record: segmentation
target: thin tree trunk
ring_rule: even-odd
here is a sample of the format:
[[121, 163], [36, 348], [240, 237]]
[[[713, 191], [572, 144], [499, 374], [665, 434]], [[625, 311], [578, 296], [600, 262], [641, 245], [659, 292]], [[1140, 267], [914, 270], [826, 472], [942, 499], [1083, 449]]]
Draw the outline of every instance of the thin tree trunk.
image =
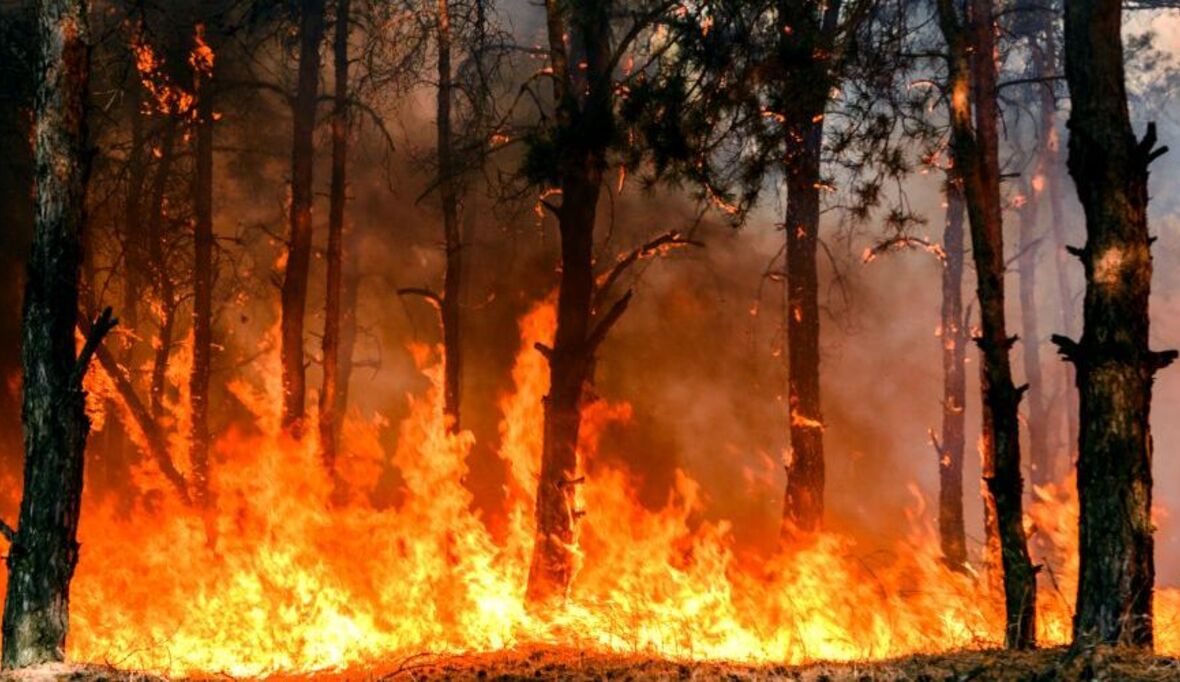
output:
[[339, 415], [345, 414], [349, 404], [349, 394], [350, 380], [353, 368], [357, 333], [357, 321], [356, 312], [358, 300], [360, 277], [356, 232], [350, 231], [345, 233], [344, 260], [342, 271], [342, 291], [340, 325], [340, 338], [338, 358], [339, 367], [338, 371], [336, 408]]
[[344, 227], [346, 191], [348, 116], [348, 66], [349, 0], [338, 0], [334, 41], [334, 63], [335, 89], [332, 125], [332, 148], [328, 246], [327, 253], [327, 283], [324, 331], [322, 342], [323, 368], [323, 387], [320, 395], [319, 422], [321, 454], [325, 468], [330, 474], [334, 474], [337, 454], [337, 439], [342, 405], [340, 401], [340, 366], [341, 304], [343, 273]]
[[[597, 207], [604, 170], [606, 140], [601, 136], [611, 121], [612, 84], [608, 66], [610, 50], [608, 3], [595, 1], [569, 7], [559, 0], [546, 0], [548, 34], [558, 125], [570, 135], [576, 130], [591, 137], [589, 142], [565, 147], [561, 164], [561, 204], [556, 210], [561, 240], [561, 272], [554, 346], [546, 351], [550, 370], [550, 387], [544, 403], [543, 447], [536, 508], [537, 529], [526, 595], [531, 603], [564, 597], [575, 569], [576, 520], [583, 512], [578, 508], [576, 486], [580, 480], [577, 453], [583, 388], [591, 373], [596, 341], [607, 328], [591, 326], [594, 289], [593, 244]], [[572, 15], [570, 44], [575, 50], [573, 57], [567, 54], [565, 21], [567, 13]], [[573, 66], [585, 61], [585, 69]]]
[[[1052, 81], [1040, 87], [1040, 124], [1041, 144], [1038, 149], [1035, 174], [1049, 199], [1051, 231], [1054, 239], [1055, 269], [1063, 333], [1071, 336], [1077, 333], [1077, 315], [1074, 294], [1069, 275], [1070, 261], [1065, 233], [1065, 214], [1063, 205], [1060, 148], [1060, 139], [1057, 128], [1057, 104]], [[1065, 386], [1063, 399], [1066, 417], [1068, 458], [1065, 463], [1067, 471], [1076, 459], [1079, 429], [1078, 420], [1078, 397], [1073, 366], [1069, 363], [1061, 363]], [[1051, 15], [1040, 11], [1045, 21], [1041, 29], [1044, 35], [1044, 46], [1032, 51], [1033, 77], [1047, 78], [1059, 75], [1055, 31]], [[1056, 479], [1059, 466], [1055, 461], [1052, 473]]]
[[159, 299], [160, 316], [149, 388], [149, 401], [151, 416], [156, 419], [162, 416], [167, 366], [173, 342], [177, 302], [167, 260], [164, 230], [164, 202], [174, 156], [174, 146], [177, 122], [170, 118], [164, 129], [158, 166], [151, 191], [148, 242], [149, 256], [151, 260], [156, 294]]
[[965, 443], [966, 351], [968, 336], [965, 326], [962, 299], [962, 283], [964, 267], [964, 206], [960, 183], [948, 174], [946, 186], [947, 214], [942, 246], [947, 257], [942, 272], [941, 339], [944, 383], [941, 442], [935, 444], [939, 460], [939, 512], [938, 519], [941, 549], [947, 565], [957, 570], [965, 567], [967, 560], [963, 499], [963, 470]]
[[129, 87], [128, 100], [128, 114], [131, 118], [132, 136], [131, 145], [128, 155], [128, 189], [124, 207], [124, 258], [123, 299], [121, 316], [124, 326], [129, 332], [124, 362], [133, 368], [138, 362], [138, 345], [136, 336], [138, 331], [138, 312], [144, 268], [141, 242], [144, 237], [142, 227], [142, 200], [147, 174], [147, 165], [144, 152], [146, 147], [144, 124], [145, 117], [141, 109], [140, 89], [137, 80]]
[[210, 502], [209, 477], [209, 458], [210, 436], [208, 422], [208, 406], [212, 337], [213, 241], [213, 133], [214, 117], [213, 98], [211, 85], [213, 64], [209, 62], [207, 71], [197, 68], [196, 83], [197, 111], [195, 152], [196, 158], [196, 170], [194, 190], [194, 211], [195, 215], [193, 276], [194, 298], [192, 317], [193, 341], [193, 359], [190, 378], [191, 429], [190, 434], [191, 488], [196, 504], [203, 507]]
[[1049, 416], [1045, 396], [1040, 351], [1040, 337], [1036, 296], [1037, 266], [1040, 236], [1038, 228], [1039, 209], [1030, 186], [1026, 202], [1019, 210], [1019, 221], [1020, 225], [1018, 266], [1019, 274], [1019, 295], [1021, 315], [1021, 330], [1024, 348], [1023, 359], [1025, 378], [1028, 385], [1027, 398], [1027, 423], [1031, 480], [1034, 485], [1044, 485], [1053, 481], [1052, 455], [1049, 443]]
[[949, 50], [949, 84], [955, 172], [963, 183], [977, 277], [977, 296], [980, 306], [981, 336], [976, 340], [981, 350], [982, 424], [980, 448], [983, 460], [985, 515], [999, 540], [1006, 613], [1005, 643], [1008, 648], [1022, 649], [1035, 646], [1035, 570], [1030, 560], [1023, 522], [1018, 409], [1021, 393], [1012, 383], [1009, 351], [1015, 339], [1007, 336], [1004, 303], [1004, 261], [998, 154], [998, 109], [992, 0], [970, 0], [966, 25], [961, 22], [952, 0], [938, 0], [939, 22]]
[[28, 264], [22, 329], [23, 397], [22, 419], [25, 436], [24, 484], [18, 529], [0, 528], [9, 539], [7, 592], [3, 616], [2, 665], [8, 669], [64, 660], [69, 612], [69, 587], [78, 558], [77, 532], [83, 483], [84, 452], [89, 429], [82, 380], [94, 345], [109, 328], [109, 310], [82, 353], [76, 357], [74, 328], [77, 321], [85, 196], [90, 164], [86, 144], [85, 114], [89, 72], [88, 3], [78, 0], [41, 0], [37, 7], [37, 28], [41, 52], [38, 63], [34, 129], [36, 208], [32, 248]]
[[446, 256], [446, 267], [441, 305], [441, 314], [444, 338], [445, 368], [444, 394], [446, 411], [450, 418], [449, 428], [456, 433], [460, 429], [461, 351], [460, 315], [462, 290], [462, 247], [458, 211], [458, 192], [453, 150], [451, 111], [453, 98], [451, 64], [451, 33], [448, 0], [438, 0], [438, 74], [439, 80], [437, 94], [437, 147], [439, 170], [439, 190], [442, 207]]
[[822, 522], [825, 466], [823, 451], [823, 426], [820, 399], [819, 370], [819, 323], [817, 254], [820, 207], [820, 157], [823, 133], [823, 121], [811, 122], [824, 113], [821, 109], [800, 112], [796, 116], [807, 123], [788, 135], [803, 142], [799, 148], [790, 152], [786, 165], [787, 201], [785, 222], [787, 279], [788, 399], [790, 414], [790, 453], [786, 467], [787, 478], [782, 521], [784, 537], [816, 531]]
[[1121, 3], [1117, 0], [1071, 0], [1065, 7], [1065, 65], [1071, 100], [1068, 166], [1086, 215], [1087, 243], [1077, 251], [1085, 270], [1084, 326], [1080, 343], [1055, 335], [1063, 355], [1075, 365], [1080, 399], [1080, 435], [1078, 467], [1080, 572], [1074, 626], [1075, 646], [1096, 642], [1151, 647], [1153, 642], [1152, 608], [1154, 584], [1150, 407], [1154, 373], [1175, 359], [1176, 351], [1154, 352], [1149, 349], [1149, 302], [1152, 267], [1147, 219], [1149, 162], [1157, 155], [1154, 124], [1141, 141], [1135, 138], [1129, 118], [1123, 61]]
[[294, 107], [294, 123], [291, 174], [290, 241], [281, 298], [281, 353], [283, 396], [282, 426], [294, 436], [301, 437], [305, 406], [304, 323], [312, 242], [312, 230], [314, 143], [320, 62], [319, 50], [324, 30], [324, 0], [301, 0], [300, 42], [301, 43], [297, 91]]

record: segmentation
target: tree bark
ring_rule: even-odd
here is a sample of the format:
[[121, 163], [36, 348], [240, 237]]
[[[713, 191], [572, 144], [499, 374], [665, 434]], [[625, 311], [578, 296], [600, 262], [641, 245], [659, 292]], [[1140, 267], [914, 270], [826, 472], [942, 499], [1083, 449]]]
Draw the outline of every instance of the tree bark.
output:
[[439, 170], [439, 188], [443, 217], [446, 266], [440, 312], [444, 336], [445, 370], [444, 394], [446, 411], [450, 418], [449, 428], [455, 433], [460, 429], [461, 353], [460, 312], [462, 300], [463, 248], [458, 211], [459, 194], [453, 150], [451, 111], [453, 96], [451, 57], [451, 33], [448, 0], [438, 0], [438, 38], [437, 147]]
[[334, 474], [337, 454], [337, 438], [343, 405], [340, 401], [340, 363], [341, 305], [344, 257], [344, 229], [348, 140], [348, 66], [349, 0], [338, 0], [333, 50], [335, 84], [334, 105], [332, 121], [332, 147], [328, 245], [327, 254], [327, 283], [324, 330], [322, 342], [323, 368], [323, 382], [319, 407], [319, 429], [321, 452], [324, 466], [329, 474]]
[[1022, 391], [1012, 384], [1009, 350], [1016, 339], [1007, 336], [1004, 303], [1004, 261], [998, 154], [998, 112], [992, 0], [969, 0], [967, 22], [961, 22], [952, 0], [938, 0], [939, 23], [948, 46], [949, 82], [954, 170], [963, 185], [977, 277], [977, 296], [980, 306], [981, 334], [977, 341], [981, 351], [982, 425], [980, 448], [983, 460], [985, 515], [999, 542], [1006, 613], [1005, 643], [1008, 648], [1023, 649], [1035, 646], [1035, 570], [1029, 557], [1023, 522], [1018, 409]]
[[320, 62], [319, 50], [324, 30], [324, 0], [301, 0], [300, 51], [297, 92], [295, 102], [291, 173], [290, 240], [281, 297], [281, 354], [283, 395], [282, 426], [295, 437], [301, 437], [305, 406], [304, 323], [312, 242], [312, 230], [314, 143]]
[[[595, 338], [601, 338], [591, 324], [594, 289], [593, 258], [594, 230], [612, 112], [612, 80], [609, 71], [610, 40], [608, 2], [596, 1], [570, 6], [560, 0], [546, 0], [547, 24], [559, 130], [558, 139], [570, 140], [576, 131], [580, 138], [577, 144], [566, 142], [560, 163], [561, 203], [556, 211], [561, 240], [561, 272], [554, 346], [546, 351], [550, 369], [550, 388], [545, 399], [542, 459], [536, 506], [537, 530], [526, 595], [531, 603], [563, 598], [575, 570], [576, 520], [583, 513], [577, 507], [576, 485], [579, 480], [577, 450], [583, 389], [592, 372]], [[571, 20], [570, 44], [575, 54], [568, 55], [565, 35], [567, 14]]]
[[2, 627], [2, 667], [17, 668], [64, 659], [69, 613], [69, 587], [78, 558], [77, 532], [83, 483], [84, 452], [89, 429], [82, 379], [95, 344], [109, 328], [109, 310], [80, 355], [75, 354], [75, 325], [78, 317], [81, 240], [90, 157], [87, 147], [85, 114], [89, 72], [88, 3], [78, 0], [41, 0], [37, 6], [37, 31], [40, 46], [34, 114], [36, 213], [32, 248], [28, 264], [22, 329], [23, 397], [22, 419], [25, 436], [24, 484], [18, 528], [14, 532], [5, 523], [3, 531], [12, 543], [7, 556], [8, 577]]
[[1080, 571], [1074, 626], [1074, 645], [1104, 643], [1151, 647], [1153, 642], [1152, 608], [1154, 581], [1152, 503], [1152, 441], [1149, 418], [1154, 373], [1175, 359], [1176, 351], [1154, 352], [1149, 349], [1149, 303], [1152, 269], [1147, 219], [1149, 162], [1157, 155], [1154, 124], [1141, 141], [1135, 138], [1128, 113], [1121, 32], [1121, 3], [1117, 0], [1070, 0], [1065, 13], [1065, 65], [1071, 100], [1068, 166], [1086, 215], [1087, 243], [1077, 251], [1085, 270], [1084, 328], [1079, 343], [1057, 335], [1053, 339], [1075, 367], [1080, 398], [1080, 433], [1078, 466]]
[[213, 241], [213, 137], [214, 115], [212, 86], [212, 62], [206, 72], [197, 67], [195, 92], [197, 99], [197, 110], [195, 150], [196, 168], [194, 191], [194, 207], [195, 211], [193, 276], [194, 298], [192, 317], [193, 341], [193, 358], [190, 377], [191, 428], [190, 435], [191, 487], [194, 500], [200, 507], [210, 503], [209, 476], [209, 454], [210, 442], [208, 406], [212, 339]]
[[964, 202], [960, 183], [949, 174], [946, 186], [947, 215], [943, 239], [945, 258], [942, 273], [941, 336], [944, 387], [942, 405], [942, 439], [935, 444], [939, 460], [939, 509], [938, 520], [941, 550], [946, 564], [957, 570], [963, 569], [967, 561], [967, 554], [963, 502], [963, 470], [965, 443], [966, 353], [968, 336], [965, 324], [962, 301], [962, 283], [964, 267]]

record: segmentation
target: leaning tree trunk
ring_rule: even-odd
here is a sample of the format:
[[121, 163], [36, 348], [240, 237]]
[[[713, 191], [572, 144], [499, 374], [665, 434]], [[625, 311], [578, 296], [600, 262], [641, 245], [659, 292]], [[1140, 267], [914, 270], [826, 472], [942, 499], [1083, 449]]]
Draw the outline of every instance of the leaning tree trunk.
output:
[[1175, 359], [1176, 351], [1154, 352], [1149, 349], [1149, 302], [1152, 268], [1147, 220], [1149, 164], [1157, 155], [1154, 124], [1140, 142], [1133, 133], [1128, 112], [1121, 33], [1121, 3], [1117, 0], [1071, 0], [1065, 7], [1065, 61], [1071, 104], [1068, 166], [1086, 215], [1087, 243], [1076, 251], [1085, 270], [1084, 325], [1080, 342], [1054, 336], [1062, 352], [1075, 366], [1080, 397], [1080, 433], [1078, 466], [1080, 571], [1074, 626], [1074, 644], [1107, 643], [1151, 647], [1153, 642], [1152, 607], [1154, 582], [1152, 504], [1152, 441], [1149, 418], [1154, 373]]
[[982, 427], [980, 446], [983, 462], [985, 515], [998, 540], [1005, 599], [1006, 624], [1005, 641], [1007, 648], [1029, 648], [1035, 645], [1035, 571], [1029, 556], [1023, 522], [1018, 409], [1021, 393], [1012, 383], [1009, 351], [1015, 339], [1007, 336], [1004, 301], [1004, 261], [998, 154], [998, 112], [992, 0], [971, 0], [966, 24], [961, 22], [953, 0], [938, 0], [939, 23], [948, 48], [953, 157], [955, 172], [963, 184], [976, 271], [981, 333], [977, 340], [981, 351]]
[[1019, 276], [1019, 295], [1023, 344], [1023, 362], [1026, 381], [1028, 385], [1027, 398], [1027, 408], [1028, 452], [1032, 484], [1044, 485], [1053, 481], [1052, 455], [1049, 442], [1049, 418], [1041, 370], [1040, 339], [1036, 297], [1037, 267], [1040, 236], [1038, 232], [1039, 209], [1030, 185], [1026, 203], [1018, 209], [1020, 226], [1018, 266]]
[[348, 140], [348, 64], [349, 0], [338, 0], [334, 40], [334, 66], [335, 88], [331, 135], [332, 145], [328, 248], [327, 253], [327, 287], [325, 301], [325, 317], [322, 344], [323, 366], [323, 382], [319, 407], [319, 429], [321, 454], [325, 470], [334, 476], [340, 417], [343, 405], [340, 401], [340, 371], [341, 304], [344, 258], [344, 229]]
[[942, 438], [935, 445], [939, 460], [939, 509], [938, 520], [941, 549], [945, 563], [958, 571], [966, 567], [967, 555], [963, 502], [963, 470], [965, 442], [966, 357], [967, 331], [965, 327], [962, 300], [962, 283], [964, 267], [964, 206], [960, 183], [948, 175], [946, 187], [947, 216], [943, 239], [945, 258], [942, 273], [941, 335], [944, 384], [942, 407]]
[[294, 436], [301, 437], [305, 406], [304, 323], [312, 242], [312, 230], [314, 143], [320, 64], [319, 49], [324, 29], [324, 0], [301, 0], [300, 53], [297, 91], [294, 107], [294, 124], [291, 171], [290, 236], [285, 274], [281, 295], [281, 358], [283, 393], [282, 426]]
[[78, 285], [85, 198], [90, 155], [86, 148], [85, 116], [89, 63], [87, 3], [80, 0], [41, 0], [37, 6], [37, 28], [41, 52], [38, 64], [34, 126], [36, 213], [32, 249], [28, 264], [22, 329], [23, 395], [22, 419], [25, 437], [24, 485], [18, 529], [0, 528], [9, 539], [7, 592], [3, 616], [2, 664], [6, 669], [64, 660], [69, 611], [69, 587], [78, 558], [77, 529], [82, 495], [84, 452], [89, 429], [82, 379], [94, 347], [109, 327], [109, 310], [95, 327], [82, 353], [75, 355], [75, 331], [79, 299]]
[[458, 192], [453, 147], [451, 111], [453, 96], [451, 57], [451, 33], [448, 0], [438, 0], [438, 44], [437, 147], [439, 170], [439, 191], [442, 206], [446, 263], [441, 309], [445, 357], [444, 364], [445, 376], [444, 387], [445, 409], [451, 420], [448, 427], [456, 433], [460, 428], [461, 352], [460, 313], [462, 301], [463, 248], [458, 215]]
[[819, 323], [817, 254], [820, 207], [820, 169], [823, 129], [822, 108], [800, 111], [791, 118], [807, 122], [788, 133], [789, 139], [802, 142], [789, 151], [785, 167], [787, 190], [785, 229], [786, 234], [788, 374], [788, 389], [790, 452], [786, 466], [786, 486], [782, 524], [784, 538], [817, 530], [822, 522], [825, 466], [823, 451], [823, 426], [820, 399], [819, 368]]
[[191, 485], [194, 501], [201, 506], [209, 504], [209, 459], [210, 437], [208, 422], [208, 407], [212, 337], [213, 244], [213, 136], [214, 114], [211, 82], [213, 63], [197, 67], [197, 83], [195, 89], [197, 100], [196, 142], [195, 146], [196, 170], [194, 189], [195, 224], [194, 229], [193, 298], [193, 358], [190, 376], [191, 427], [190, 436]]
[[[526, 594], [528, 601], [536, 603], [564, 597], [576, 568], [576, 520], [583, 512], [578, 509], [576, 487], [580, 479], [577, 451], [583, 389], [592, 372], [595, 347], [608, 327], [605, 319], [592, 329], [594, 286], [593, 257], [594, 230], [605, 162], [606, 132], [610, 127], [613, 85], [609, 68], [610, 42], [608, 2], [589, 2], [570, 7], [558, 0], [546, 0], [548, 37], [558, 124], [568, 137], [580, 130], [581, 144], [567, 144], [560, 162], [561, 204], [555, 209], [561, 238], [561, 272], [554, 346], [546, 351], [550, 372], [550, 387], [545, 399], [541, 471], [538, 484], [536, 512], [537, 529]], [[568, 41], [585, 54], [567, 54], [565, 18], [572, 13], [577, 33]]]

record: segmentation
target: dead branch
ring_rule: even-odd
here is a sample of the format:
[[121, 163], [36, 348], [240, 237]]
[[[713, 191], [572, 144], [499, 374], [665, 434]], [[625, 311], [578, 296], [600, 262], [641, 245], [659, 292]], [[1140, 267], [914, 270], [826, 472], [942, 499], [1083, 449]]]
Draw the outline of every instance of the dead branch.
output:
[[587, 345], [590, 353], [593, 354], [614, 325], [626, 310], [633, 295], [633, 291], [630, 290], [614, 303], [608, 311], [592, 330], [587, 340]]
[[16, 532], [7, 522], [0, 518], [0, 533], [10, 544], [15, 542]]
[[397, 295], [402, 296], [418, 296], [424, 299], [436, 308], [441, 311], [443, 305], [443, 301], [441, 296], [432, 290], [424, 287], [410, 287], [406, 288], [401, 288], [396, 291]]
[[[157, 463], [161, 471], [176, 490], [185, 504], [191, 504], [187, 483], [184, 477], [176, 468], [170, 456], [165, 438], [158, 425], [148, 409], [139, 398], [130, 379], [124, 370], [106, 348], [101, 345], [94, 345], [94, 355], [110, 378], [133, 421], [144, 436], [148, 453]], [[89, 338], [91, 331], [91, 324], [83, 318], [79, 318], [78, 328]]]
[[878, 242], [871, 247], [867, 248], [862, 259], [862, 263], [870, 263], [879, 256], [894, 250], [911, 249], [920, 249], [936, 257], [944, 267], [948, 257], [942, 246], [927, 239], [904, 235], [899, 235]]
[[593, 309], [599, 309], [608, 297], [613, 286], [622, 275], [637, 261], [661, 254], [673, 248], [688, 246], [704, 247], [704, 243], [683, 236], [677, 231], [670, 231], [661, 235], [620, 257], [614, 266], [598, 279], [593, 305]]
[[89, 330], [86, 334], [84, 345], [75, 362], [70, 378], [70, 386], [79, 389], [86, 374], [93, 356], [107, 334], [118, 324], [118, 320], [112, 317], [112, 308], [108, 306], [102, 312], [89, 326]]

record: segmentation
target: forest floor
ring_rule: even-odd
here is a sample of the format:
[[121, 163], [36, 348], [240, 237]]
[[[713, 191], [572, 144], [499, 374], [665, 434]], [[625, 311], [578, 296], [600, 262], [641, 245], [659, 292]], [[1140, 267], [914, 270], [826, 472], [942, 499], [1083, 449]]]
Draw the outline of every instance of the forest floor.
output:
[[[678, 680], [739, 682], [786, 681], [811, 682], [948, 682], [1069, 681], [1074, 680], [1147, 681], [1180, 680], [1180, 660], [1133, 652], [1102, 650], [1072, 656], [1064, 649], [1048, 649], [1025, 653], [994, 651], [965, 651], [933, 655], [921, 655], [883, 661], [815, 664], [803, 666], [725, 664], [713, 662], [688, 663], [637, 655], [595, 654], [559, 648], [533, 648], [483, 654], [436, 656], [421, 655], [390, 662], [386, 667], [304, 676], [276, 676], [273, 682], [298, 680], [374, 682], [456, 680], [496, 681], [525, 680], [615, 681]], [[98, 666], [56, 665], [33, 670], [0, 674], [0, 682], [165, 682], [162, 677]], [[230, 680], [230, 676], [218, 675], [209, 680]]]

